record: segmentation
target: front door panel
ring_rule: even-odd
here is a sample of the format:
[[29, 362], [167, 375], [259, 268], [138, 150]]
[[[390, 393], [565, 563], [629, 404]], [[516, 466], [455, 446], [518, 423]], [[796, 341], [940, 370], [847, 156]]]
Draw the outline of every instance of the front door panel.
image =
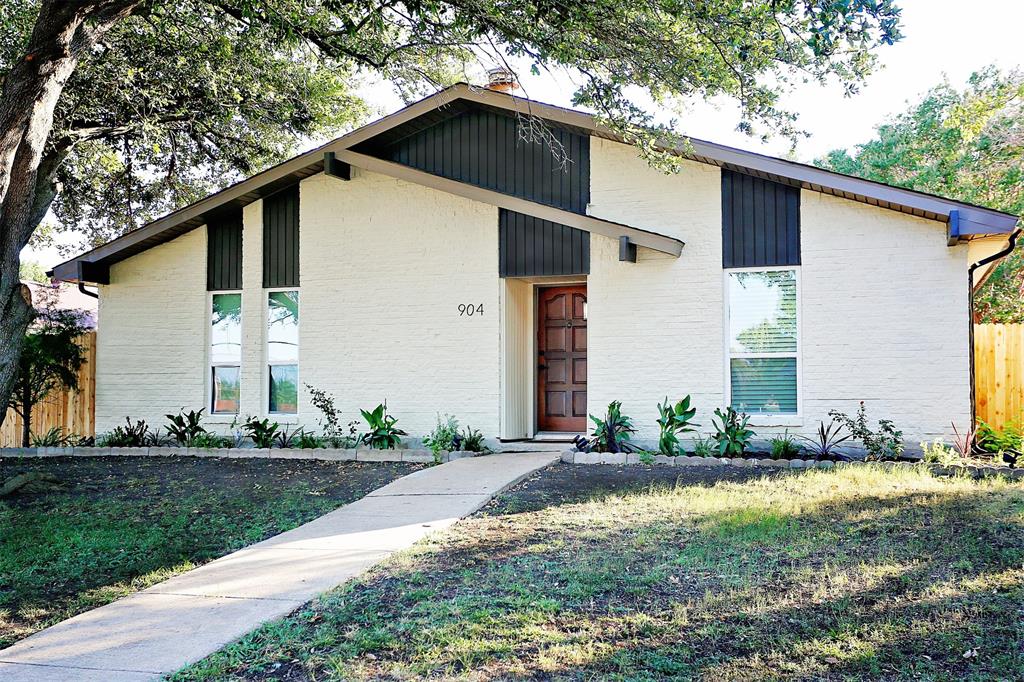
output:
[[582, 432], [586, 431], [587, 374], [586, 286], [581, 286], [542, 288], [539, 294], [538, 338], [538, 431]]

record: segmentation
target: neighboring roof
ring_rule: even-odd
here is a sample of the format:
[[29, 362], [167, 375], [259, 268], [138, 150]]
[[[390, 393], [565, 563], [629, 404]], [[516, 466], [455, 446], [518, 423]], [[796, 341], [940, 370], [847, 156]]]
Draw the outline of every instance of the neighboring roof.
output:
[[[600, 124], [593, 115], [462, 83], [446, 89], [296, 157], [268, 169], [55, 267], [52, 274], [60, 280], [77, 281], [80, 272], [83, 281], [102, 282], [110, 265], [205, 224], [213, 215], [247, 205], [299, 180], [323, 171], [325, 152], [344, 153], [351, 159], [361, 156], [353, 148], [373, 138], [396, 139], [456, 115], [473, 106], [534, 116], [570, 130], [615, 141], [623, 141], [615, 132]], [[971, 235], [1009, 233], [1016, 227], [1017, 216], [933, 195], [913, 191], [689, 137], [685, 144], [668, 148], [684, 157], [795, 186], [947, 223], [950, 243]], [[667, 241], [672, 238], [640, 230]]]

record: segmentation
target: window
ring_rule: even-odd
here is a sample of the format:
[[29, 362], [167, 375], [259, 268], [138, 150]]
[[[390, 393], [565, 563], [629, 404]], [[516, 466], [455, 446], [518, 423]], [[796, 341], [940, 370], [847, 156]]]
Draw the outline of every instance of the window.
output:
[[268, 294], [268, 322], [267, 349], [269, 388], [268, 411], [273, 413], [296, 414], [298, 405], [299, 291], [275, 291]]
[[728, 271], [728, 293], [729, 371], [730, 404], [734, 409], [751, 415], [768, 414], [793, 415], [798, 413], [798, 288], [796, 268], [752, 271]]
[[211, 297], [211, 334], [210, 349], [211, 379], [211, 397], [210, 412], [215, 413], [237, 413], [239, 408], [241, 348], [241, 293], [213, 293]]

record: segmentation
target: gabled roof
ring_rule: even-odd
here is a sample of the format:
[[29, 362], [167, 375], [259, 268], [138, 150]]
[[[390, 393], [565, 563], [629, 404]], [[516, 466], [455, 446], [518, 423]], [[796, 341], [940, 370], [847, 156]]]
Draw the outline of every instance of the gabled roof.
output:
[[[622, 141], [619, 135], [599, 123], [593, 115], [461, 83], [448, 88], [318, 147], [237, 183], [198, 202], [178, 210], [53, 268], [55, 278], [75, 281], [104, 282], [110, 265], [201, 226], [219, 213], [239, 208], [304, 178], [323, 171], [325, 152], [333, 152], [342, 160], [357, 165], [369, 158], [354, 148], [374, 138], [388, 141], [430, 126], [473, 107], [538, 117], [555, 126], [615, 141]], [[950, 243], [971, 235], [1007, 234], [1016, 228], [1017, 216], [933, 195], [909, 190], [689, 137], [686, 144], [667, 148], [687, 158], [795, 186], [947, 223]], [[682, 242], [636, 227], [620, 225], [589, 216], [576, 216], [577, 226], [601, 233], [619, 232], [637, 243], [678, 255]]]

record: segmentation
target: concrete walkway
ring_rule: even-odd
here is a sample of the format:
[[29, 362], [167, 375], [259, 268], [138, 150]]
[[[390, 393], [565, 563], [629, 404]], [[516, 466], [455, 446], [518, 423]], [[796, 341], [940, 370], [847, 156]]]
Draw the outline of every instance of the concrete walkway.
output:
[[141, 592], [77, 616], [35, 634], [0, 652], [0, 680], [7, 682], [132, 682], [157, 679], [220, 649], [268, 621], [282, 617], [319, 594], [350, 579], [386, 557], [478, 510], [498, 493], [559, 458], [559, 452], [534, 452], [467, 458], [414, 472], [307, 524], [231, 554]]

